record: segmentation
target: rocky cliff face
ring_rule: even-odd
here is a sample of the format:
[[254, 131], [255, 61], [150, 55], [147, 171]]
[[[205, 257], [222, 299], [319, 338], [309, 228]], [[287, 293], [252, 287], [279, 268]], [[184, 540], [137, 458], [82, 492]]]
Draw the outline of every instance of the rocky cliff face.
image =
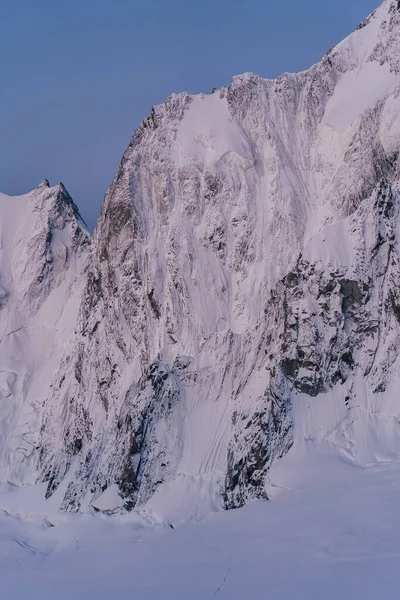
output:
[[62, 508], [74, 510], [100, 505], [111, 488], [118, 490], [119, 506], [139, 507], [154, 518], [176, 520], [197, 517], [215, 508], [240, 506], [254, 498], [265, 498], [269, 466], [291, 449], [294, 433], [293, 407], [298, 396], [322, 397], [336, 390], [344, 407], [334, 433], [339, 448], [356, 461], [362, 435], [354, 424], [361, 412], [394, 419], [391, 442], [384, 452], [399, 453], [400, 441], [391, 387], [396, 379], [400, 315], [398, 238], [400, 119], [400, 12], [397, 2], [387, 0], [351, 35], [308, 71], [268, 81], [249, 73], [234, 78], [230, 85], [207, 96], [174, 95], [152, 112], [135, 133], [105, 199], [89, 253], [76, 327], [51, 388], [47, 390], [40, 436], [39, 477], [48, 482], [48, 496], [64, 482]]

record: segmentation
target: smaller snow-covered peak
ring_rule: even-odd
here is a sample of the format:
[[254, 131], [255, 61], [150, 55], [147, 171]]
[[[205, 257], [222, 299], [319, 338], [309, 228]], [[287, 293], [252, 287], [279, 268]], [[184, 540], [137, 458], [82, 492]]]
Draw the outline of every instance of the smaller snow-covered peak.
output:
[[63, 229], [66, 222], [76, 222], [77, 226], [89, 235], [88, 228], [81, 215], [77, 206], [62, 182], [57, 183], [53, 186], [50, 185], [47, 179], [44, 179], [38, 187], [28, 194], [35, 213], [39, 212], [43, 214], [43, 218], [47, 219], [50, 227], [54, 225], [56, 229]]
[[4, 288], [13, 293], [14, 300], [22, 312], [32, 314], [38, 309], [51, 290], [69, 269], [72, 255], [79, 256], [89, 243], [89, 234], [76, 206], [62, 183], [50, 187], [45, 179], [39, 186], [29, 193], [19, 196], [9, 196], [0, 194], [0, 240], [2, 251], [0, 257], [0, 279]]
[[47, 188], [51, 187], [50, 186], [49, 181], [47, 178], [44, 178], [39, 184], [36, 189]]
[[43, 401], [49, 391], [50, 382], [60, 363], [62, 351], [74, 328], [80, 301], [80, 279], [89, 246], [89, 235], [80, 221], [78, 210], [62, 184], [51, 187], [45, 179], [39, 186], [29, 193], [19, 196], [0, 195], [0, 483], [11, 482], [15, 485], [35, 482], [39, 446], [38, 442]]

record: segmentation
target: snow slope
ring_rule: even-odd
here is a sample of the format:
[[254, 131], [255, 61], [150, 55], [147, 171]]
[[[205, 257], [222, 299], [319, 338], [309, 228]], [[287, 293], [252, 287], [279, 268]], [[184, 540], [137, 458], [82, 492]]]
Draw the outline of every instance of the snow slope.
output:
[[[27, 516], [26, 499], [10, 500], [11, 494], [0, 497], [0, 592], [3, 598], [42, 600], [60, 599], [101, 600], [128, 595], [145, 600], [203, 600], [207, 598], [264, 600], [313, 599], [374, 600], [378, 597], [396, 598], [400, 582], [398, 566], [400, 556], [398, 498], [400, 479], [399, 463], [363, 470], [343, 464], [330, 454], [321, 452], [319, 457], [303, 448], [304, 456], [293, 463], [294, 454], [289, 455], [272, 469], [270, 486], [273, 502], [257, 502], [239, 510], [213, 514], [199, 524], [188, 524], [173, 530], [168, 527], [151, 527], [132, 513], [123, 517], [102, 517], [86, 514], [45, 513]], [[307, 471], [300, 461], [307, 460]], [[11, 505], [12, 513], [4, 512]]]
[[44, 400], [50, 392], [51, 380], [59, 366], [64, 346], [74, 329], [80, 300], [79, 289], [75, 281], [80, 274], [89, 239], [88, 234], [74, 204], [61, 184], [51, 188], [46, 180], [32, 193], [13, 198], [0, 193], [0, 441], [0, 484], [3, 488], [36, 483]]

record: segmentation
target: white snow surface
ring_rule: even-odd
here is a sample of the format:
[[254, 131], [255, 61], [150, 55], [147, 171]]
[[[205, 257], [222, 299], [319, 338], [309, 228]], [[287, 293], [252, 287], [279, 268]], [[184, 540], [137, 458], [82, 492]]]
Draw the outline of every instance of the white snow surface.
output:
[[372, 16], [368, 25], [358, 30], [336, 47], [335, 52], [342, 55], [351, 61], [351, 70], [346, 71], [341, 77], [333, 95], [328, 102], [323, 120], [324, 123], [340, 131], [344, 130], [366, 111], [385, 97], [399, 85], [398, 73], [394, 71], [389, 61], [382, 64], [372, 59], [378, 41], [387, 25], [387, 15], [388, 3], [383, 3]]
[[59, 185], [50, 189], [45, 181], [36, 190], [23, 196], [11, 197], [0, 193], [0, 291], [0, 356], [0, 486], [4, 488], [36, 483], [37, 477], [36, 467], [40, 442], [40, 432], [44, 401], [49, 393], [49, 386], [60, 363], [65, 344], [73, 332], [79, 307], [80, 295], [76, 280], [82, 268], [85, 253], [74, 247], [73, 237], [77, 229], [82, 232], [82, 239], [88, 241], [88, 235], [82, 222], [76, 219], [68, 205], [63, 209], [64, 188]]
[[216, 94], [208, 95], [200, 94], [193, 97], [184, 117], [180, 123], [177, 131], [175, 149], [175, 159], [178, 164], [186, 164], [190, 162], [200, 162], [208, 166], [212, 166], [229, 153], [234, 153], [243, 158], [249, 160], [251, 165], [251, 150], [243, 132], [230, 116], [227, 102]]

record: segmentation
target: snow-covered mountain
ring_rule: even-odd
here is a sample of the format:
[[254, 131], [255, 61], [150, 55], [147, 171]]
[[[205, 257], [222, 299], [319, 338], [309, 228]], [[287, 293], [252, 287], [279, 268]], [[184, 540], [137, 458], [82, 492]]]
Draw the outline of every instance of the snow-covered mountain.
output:
[[[63, 509], [138, 507], [153, 519], [178, 521], [198, 517], [214, 509], [238, 507], [255, 498], [268, 497], [268, 472], [275, 460], [305, 444], [328, 447], [356, 464], [370, 464], [400, 455], [400, 407], [396, 390], [399, 382], [400, 316], [399, 218], [400, 196], [400, 3], [386, 0], [357, 30], [309, 70], [268, 81], [250, 73], [235, 77], [227, 88], [214, 90], [211, 95], [175, 94], [158, 106], [136, 131], [107, 194], [90, 247], [71, 199], [62, 203], [62, 227], [42, 199], [34, 232], [27, 230], [31, 216], [10, 242], [14, 225], [2, 234], [4, 253], [0, 269], [5, 306], [0, 313], [2, 362], [11, 360], [6, 334], [24, 326], [29, 333], [22, 379], [33, 378], [26, 392], [13, 381], [13, 368], [7, 367], [3, 394], [11, 408], [1, 449], [2, 479], [20, 483], [48, 481], [47, 496], [60, 489]], [[63, 189], [40, 187], [27, 198], [65, 198]], [[22, 440], [33, 449], [16, 458], [15, 446]], [[1, 203], [1, 217], [6, 221], [10, 199]], [[31, 254], [40, 252], [39, 272]], [[11, 271], [16, 291], [9, 294]]]
[[80, 304], [79, 277], [89, 245], [89, 235], [76, 207], [62, 184], [53, 187], [45, 180], [31, 193], [16, 198], [0, 194], [0, 485], [4, 487], [35, 483], [37, 479], [37, 466], [41, 441], [40, 433], [45, 402], [51, 395], [50, 382], [59, 366], [66, 341], [73, 332]]

